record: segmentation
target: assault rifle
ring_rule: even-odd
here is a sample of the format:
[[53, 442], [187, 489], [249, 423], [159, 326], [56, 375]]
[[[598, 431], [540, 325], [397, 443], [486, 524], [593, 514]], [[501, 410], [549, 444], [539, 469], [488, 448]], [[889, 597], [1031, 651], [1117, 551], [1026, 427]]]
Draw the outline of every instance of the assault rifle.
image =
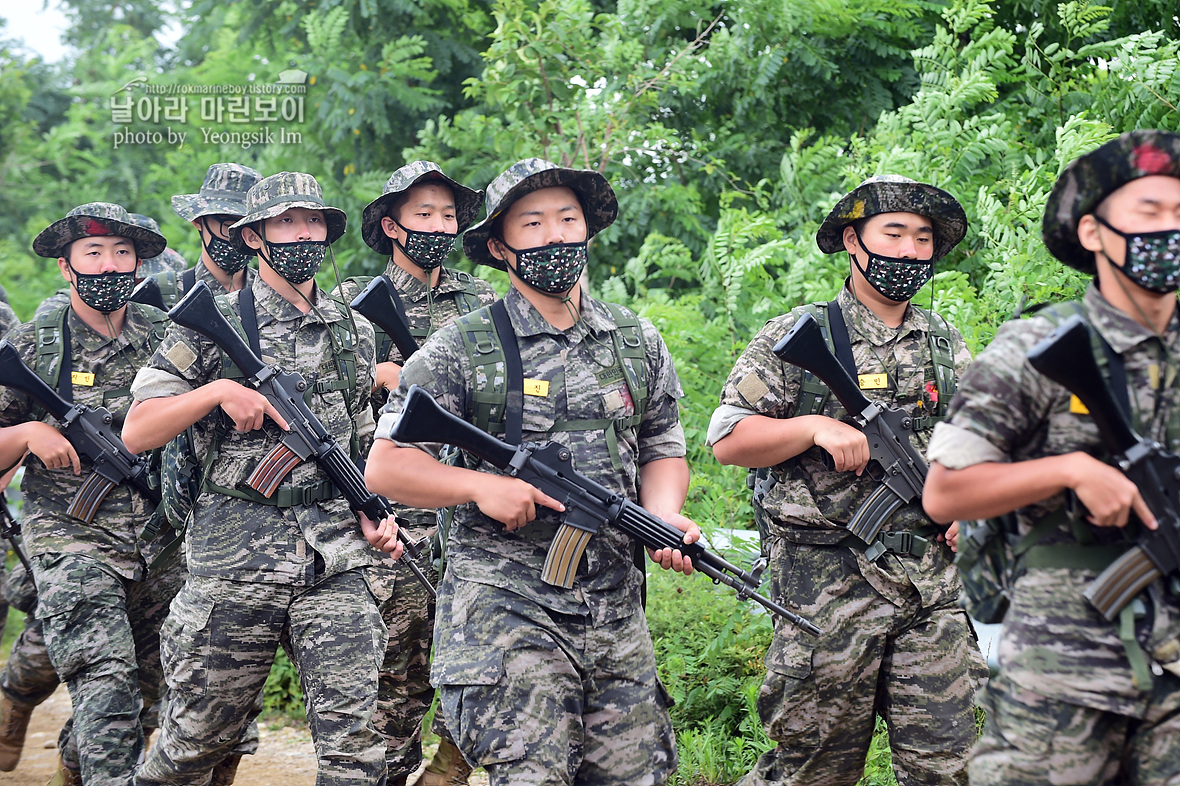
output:
[[[388, 500], [369, 491], [359, 468], [340, 446], [304, 400], [307, 384], [301, 375], [268, 365], [260, 359], [220, 311], [206, 282], [198, 282], [168, 314], [171, 320], [208, 338], [222, 350], [244, 375], [246, 383], [263, 395], [286, 421], [289, 427], [282, 439], [259, 463], [247, 480], [247, 485], [264, 497], [270, 498], [291, 470], [307, 459], [314, 460], [343, 495], [353, 510], [361, 512], [376, 523], [395, 512]], [[399, 528], [397, 538], [403, 545], [408, 567], [433, 596], [434, 588], [415, 562], [421, 549]]]
[[1136, 486], [1158, 523], [1158, 530], [1145, 532], [1132, 547], [1104, 570], [1082, 594], [1108, 621], [1112, 621], [1135, 596], [1155, 579], [1180, 572], [1180, 456], [1166, 450], [1161, 444], [1137, 435], [1127, 414], [1118, 403], [1094, 356], [1091, 327], [1077, 314], [1059, 325], [1055, 331], [1030, 351], [1028, 361], [1039, 373], [1063, 386], [1085, 406], [1115, 464]]
[[94, 470], [75, 495], [66, 513], [90, 525], [97, 510], [112, 488], [121, 483], [129, 484], [155, 504], [161, 501], [160, 491], [149, 483], [147, 461], [129, 451], [113, 428], [113, 416], [106, 408], [68, 402], [24, 364], [15, 348], [7, 341], [0, 341], [0, 385], [21, 391], [44, 409], [60, 423], [62, 432], [78, 454], [93, 465]]
[[913, 425], [911, 416], [900, 409], [868, 400], [850, 373], [831, 352], [814, 315], [804, 314], [772, 350], [780, 359], [814, 374], [830, 389], [867, 438], [871, 458], [885, 471], [881, 483], [856, 511], [846, 526], [849, 531], [870, 547], [864, 553], [872, 560], [885, 551], [885, 546], [876, 541], [884, 524], [899, 508], [920, 498], [928, 468], [927, 462], [907, 437]]
[[453, 445], [530, 484], [565, 505], [564, 521], [549, 551], [541, 578], [548, 583], [568, 589], [573, 585], [576, 570], [590, 539], [604, 523], [614, 525], [650, 549], [677, 549], [692, 559], [693, 567], [714, 580], [737, 590], [739, 600], [751, 599], [778, 615], [817, 636], [822, 631], [810, 621], [757, 593], [761, 578], [732, 564], [697, 543], [684, 544], [684, 533], [622, 496], [615, 493], [576, 471], [568, 448], [556, 443], [509, 445], [441, 408], [425, 390], [411, 385], [404, 408], [391, 434], [394, 440], [407, 443], [438, 442]]
[[163, 300], [163, 296], [158, 283], [154, 277], [149, 277], [142, 280], [134, 289], [129, 299], [129, 301], [151, 306], [165, 312], [168, 310]]
[[350, 306], [387, 334], [397, 348], [404, 362], [419, 349], [418, 345], [394, 300], [394, 292], [392, 283], [386, 275], [379, 275], [351, 302]]

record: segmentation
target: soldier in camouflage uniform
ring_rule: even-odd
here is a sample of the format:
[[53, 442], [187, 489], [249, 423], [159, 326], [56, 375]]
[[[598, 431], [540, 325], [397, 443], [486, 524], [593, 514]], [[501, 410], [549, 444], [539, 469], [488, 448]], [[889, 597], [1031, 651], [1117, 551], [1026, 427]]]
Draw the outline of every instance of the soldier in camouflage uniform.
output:
[[[399, 555], [392, 518], [378, 525], [356, 516], [313, 460], [297, 465], [269, 500], [244, 484], [256, 464], [279, 442], [284, 424], [264, 396], [229, 377], [218, 347], [195, 332], [175, 325], [132, 387], [136, 403], [127, 421], [126, 439], [132, 450], [158, 446], [195, 423], [211, 460], [187, 532], [188, 581], [176, 599], [162, 634], [169, 700], [158, 738], [136, 776], [137, 785], [201, 783], [239, 738], [281, 642], [287, 648], [300, 676], [318, 759], [320, 784], [384, 783], [384, 743], [371, 721], [386, 633], [365, 569], [379, 556], [367, 541]], [[223, 296], [223, 308], [256, 329], [243, 328], [264, 359], [307, 379], [309, 406], [341, 443], [364, 446], [374, 429], [369, 397], [374, 378], [373, 328], [361, 318], [354, 321], [313, 282], [328, 245], [344, 234], [345, 213], [324, 204], [318, 183], [308, 174], [284, 172], [261, 180], [247, 193], [247, 214], [230, 229], [237, 247], [257, 249], [261, 269], [249, 288]]]
[[[159, 585], [168, 577], [145, 575], [150, 558], [139, 538], [153, 510], [152, 503], [125, 484], [112, 488], [98, 509], [93, 524], [85, 525], [65, 512], [90, 470], [47, 415], [20, 392], [6, 388], [0, 396], [0, 464], [9, 468], [29, 452], [22, 488], [24, 499], [23, 536], [40, 592], [37, 608], [49, 657], [71, 694], [81, 777], [89, 784], [129, 784], [144, 741], [139, 719], [142, 707], [156, 700], [160, 683], [158, 632], [173, 591]], [[136, 370], [150, 357], [152, 337], [164, 315], [149, 308], [128, 304], [139, 256], [157, 256], [166, 245], [163, 236], [132, 224], [124, 208], [104, 202], [79, 206], [38, 235], [32, 247], [38, 255], [57, 259], [63, 277], [70, 282], [71, 302], [62, 316], [60, 343], [67, 351], [53, 357], [60, 391], [79, 403], [107, 406], [119, 425], [130, 404], [129, 386]], [[32, 322], [16, 329], [8, 338], [30, 368], [39, 368], [39, 328]], [[64, 758], [70, 749], [68, 724], [59, 743]], [[77, 782], [78, 772], [67, 771], [68, 781]], [[18, 699], [6, 690], [7, 701]]]
[[[1038, 374], [1025, 359], [1030, 349], [1054, 329], [1054, 320], [1040, 315], [1004, 325], [963, 381], [947, 421], [937, 427], [930, 446], [931, 468], [923, 501], [935, 519], [993, 517], [1015, 510], [1021, 536], [1038, 528], [1037, 543], [1024, 554], [1025, 572], [1015, 582], [999, 648], [1000, 671], [984, 694], [988, 719], [969, 766], [972, 784], [1180, 784], [1180, 602], [1174, 589], [1156, 581], [1113, 622], [1107, 622], [1082, 596], [1099, 572], [1132, 544], [1117, 527], [1126, 526], [1132, 511], [1143, 522], [1155, 521], [1133, 483], [1108, 463], [1094, 422], [1065, 389]], [[1077, 309], [1123, 365], [1132, 420], [1139, 434], [1180, 451], [1180, 388], [1177, 384], [1180, 332], [1175, 293], [1180, 283], [1180, 133], [1147, 130], [1127, 133], [1068, 164], [1050, 193], [1043, 218], [1043, 238], [1050, 252], [1065, 264], [1096, 277]], [[1068, 492], [1086, 507], [1089, 516], [1072, 519], [1064, 511]]]
[[[663, 784], [677, 765], [675, 742], [640, 600], [642, 575], [633, 562], [633, 541], [618, 529], [606, 525], [591, 539], [572, 590], [543, 583], [540, 572], [560, 520], [560, 504], [533, 487], [466, 458], [478, 470], [440, 465], [434, 453], [390, 441], [391, 430], [411, 384], [421, 385], [448, 411], [477, 422], [473, 395], [504, 384], [503, 369], [476, 368], [464, 345], [466, 331], [487, 331], [495, 319], [508, 320], [512, 334], [500, 338], [518, 346], [525, 386], [520, 435], [505, 434], [510, 441], [556, 440], [571, 448], [578, 471], [642, 504], [696, 538], [700, 531], [680, 514], [689, 478], [677, 404], [682, 392], [667, 349], [652, 324], [619, 307], [589, 298], [578, 283], [590, 238], [614, 221], [618, 204], [606, 179], [592, 171], [563, 169], [539, 158], [515, 163], [487, 188], [487, 220], [465, 234], [464, 249], [473, 262], [507, 270], [513, 286], [504, 300], [444, 327], [405, 364], [397, 389], [383, 413], [366, 472], [370, 487], [412, 507], [458, 506], [447, 549], [447, 566], [439, 591], [432, 674], [450, 730], [469, 764], [486, 767], [493, 784]], [[678, 551], [655, 554], [662, 566], [692, 571]], [[639, 354], [623, 359], [622, 339]]]
[[[459, 237], [479, 215], [481, 193], [447, 178], [433, 162], [415, 161], [393, 172], [380, 195], [363, 212], [362, 235], [372, 249], [390, 258], [384, 273], [402, 301], [405, 321], [420, 342], [460, 316], [496, 300], [495, 292], [487, 282], [443, 265]], [[421, 723], [433, 700], [434, 690], [428, 681], [435, 602], [406, 567], [388, 563], [377, 568], [393, 586], [391, 598], [382, 606], [382, 614], [390, 633], [381, 675], [375, 724], [386, 741], [390, 784], [402, 784], [421, 763]], [[440, 737], [440, 753], [418, 782], [422, 786], [465, 783], [469, 770], [457, 771], [466, 763], [459, 757], [439, 711], [432, 727]], [[377, 413], [396, 384], [404, 357], [383, 331], [376, 329], [378, 350], [374, 409]], [[412, 540], [425, 543], [436, 534], [436, 511], [398, 507]], [[341, 285], [343, 299], [349, 303], [372, 278], [352, 278]], [[437, 584], [429, 549], [424, 548], [418, 566]]]
[[245, 215], [245, 198], [247, 191], [263, 177], [252, 168], [232, 163], [218, 163], [210, 166], [198, 193], [174, 195], [171, 200], [175, 213], [198, 230], [202, 247], [199, 263], [189, 270], [164, 272], [155, 276], [167, 306], [171, 307], [198, 281], [205, 281], [215, 293], [237, 291], [248, 285], [255, 274], [249, 263], [255, 256], [252, 249], [242, 249], [229, 242], [229, 227]]
[[[805, 312], [824, 310], [829, 326], [842, 317], [860, 385], [867, 398], [913, 412], [915, 445], [923, 446], [949, 378], [965, 369], [971, 357], [960, 335], [939, 316], [911, 305], [910, 300], [933, 275], [933, 266], [964, 237], [968, 223], [959, 202], [939, 188], [890, 175], [870, 178], [841, 199], [822, 224], [816, 242], [825, 253], [848, 252], [851, 272], [834, 303], [802, 307], [770, 321], [748, 345], [729, 376], [708, 430], [708, 441], [721, 463], [770, 469], [768, 486], [757, 503], [765, 525], [773, 597], [814, 621], [825, 632], [817, 637], [780, 622], [765, 660], [767, 672], [757, 705], [767, 735], [780, 744], [760, 758], [744, 784], [853, 784], [860, 780], [878, 714], [887, 722], [896, 778], [903, 784], [966, 783], [966, 756], [975, 737], [973, 694], [986, 673], [968, 618], [957, 605], [960, 587], [949, 550], [916, 502], [900, 508], [885, 524], [872, 549], [845, 529], [850, 517], [881, 482], [876, 465], [870, 468], [867, 439], [831, 394], [810, 414], [802, 405], [804, 372], [782, 362], [771, 350]], [[943, 331], [952, 350], [942, 376], [930, 337]]]
[[[157, 275], [166, 271], [178, 272], [182, 271], [188, 266], [186, 260], [177, 252], [170, 248], [166, 248], [160, 255], [142, 261], [138, 272], [141, 278]], [[160, 234], [160, 227], [155, 219], [146, 215], [131, 212], [132, 223]]]

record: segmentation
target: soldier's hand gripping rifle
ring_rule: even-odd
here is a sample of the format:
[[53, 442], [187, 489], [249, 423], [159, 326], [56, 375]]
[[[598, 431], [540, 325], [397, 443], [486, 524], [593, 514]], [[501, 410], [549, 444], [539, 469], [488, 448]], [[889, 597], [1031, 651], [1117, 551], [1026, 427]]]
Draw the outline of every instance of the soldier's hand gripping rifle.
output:
[[[353, 510], [363, 513], [375, 523], [395, 512], [387, 499], [369, 491], [359, 468], [340, 446], [304, 400], [307, 384], [301, 375], [268, 365], [254, 353], [246, 342], [220, 311], [207, 284], [199, 281], [168, 314], [171, 320], [208, 338], [224, 352], [243, 374], [247, 384], [263, 395], [286, 421], [289, 428], [280, 442], [263, 458], [247, 480], [249, 487], [268, 498], [273, 495], [283, 480], [294, 467], [308, 459], [314, 460], [343, 495]], [[397, 536], [403, 545], [407, 566], [433, 596], [434, 587], [415, 563], [420, 551], [399, 526]]]
[[739, 599], [751, 599], [775, 614], [816, 635], [822, 632], [813, 623], [756, 592], [761, 580], [711, 552], [698, 543], [684, 544], [684, 533], [624, 497], [613, 492], [575, 470], [568, 448], [556, 443], [509, 445], [440, 407], [424, 389], [412, 385], [403, 410], [393, 430], [392, 439], [407, 443], [436, 442], [455, 446], [536, 487], [565, 506], [564, 520], [549, 551], [542, 577], [547, 583], [571, 589], [577, 568], [591, 537], [605, 524], [614, 525], [650, 549], [677, 549], [692, 560], [693, 567], [714, 580], [737, 590]]
[[1061, 324], [1054, 332], [1030, 351], [1028, 361], [1039, 373], [1063, 386], [1085, 406], [1115, 464], [1137, 487], [1142, 498], [1157, 520], [1158, 529], [1144, 532], [1135, 545], [1104, 570], [1082, 594], [1108, 621], [1112, 621], [1135, 596], [1154, 580], [1180, 571], [1180, 456], [1165, 450], [1163, 446], [1136, 433], [1128, 416], [1119, 405], [1094, 356], [1091, 328], [1080, 316], [1075, 315]]
[[61, 424], [61, 431], [79, 455], [90, 462], [94, 470], [75, 495], [67, 510], [68, 514], [88, 524], [92, 522], [97, 510], [112, 488], [121, 483], [129, 484], [155, 504], [161, 501], [160, 491], [149, 483], [147, 462], [127, 449], [113, 428], [113, 416], [106, 408], [68, 402], [23, 363], [17, 350], [7, 341], [0, 341], [0, 385], [21, 391], [44, 409]]
[[393, 299], [393, 284], [386, 275], [378, 275], [368, 285], [350, 304], [353, 309], [360, 313], [389, 336], [398, 350], [404, 362], [420, 348], [417, 344]]
[[871, 456], [885, 472], [881, 484], [857, 510], [847, 524], [847, 529], [871, 547], [865, 553], [872, 558], [885, 549], [882, 545], [873, 546], [885, 522], [902, 506], [919, 499], [928, 470], [927, 461], [908, 439], [912, 424], [912, 417], [902, 410], [871, 401], [862, 393], [856, 381], [829, 349], [816, 319], [810, 314], [804, 314], [772, 350], [780, 359], [812, 373], [827, 386], [853, 418], [856, 425], [866, 436]]

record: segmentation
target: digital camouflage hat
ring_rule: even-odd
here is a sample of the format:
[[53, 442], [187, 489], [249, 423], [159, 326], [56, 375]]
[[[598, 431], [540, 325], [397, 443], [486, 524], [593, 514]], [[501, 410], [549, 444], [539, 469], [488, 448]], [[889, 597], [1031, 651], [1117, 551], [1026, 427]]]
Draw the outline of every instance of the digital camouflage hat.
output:
[[466, 232], [463, 245], [465, 254], [474, 262], [503, 270], [506, 265], [488, 252], [487, 244], [495, 219], [515, 201], [525, 195], [544, 188], [559, 186], [569, 187], [579, 196], [586, 219], [589, 239], [612, 224], [618, 214], [618, 202], [613, 190], [604, 176], [592, 170], [567, 169], [540, 158], [529, 158], [512, 165], [488, 186], [485, 197], [486, 217], [482, 222]]
[[77, 207], [69, 211], [66, 216], [50, 225], [35, 238], [32, 246], [35, 253], [46, 258], [63, 257], [69, 244], [80, 238], [98, 236], [116, 236], [129, 238], [134, 242], [137, 256], [141, 259], [155, 257], [162, 253], [166, 246], [166, 239], [157, 231], [136, 225], [128, 212], [116, 203], [92, 202]]
[[868, 178], [839, 200], [823, 222], [816, 236], [817, 245], [825, 254], [837, 253], [844, 250], [843, 229], [855, 221], [884, 213], [903, 212], [929, 217], [933, 225], [935, 243], [932, 261], [939, 260], [952, 250], [965, 236], [967, 229], [967, 219], [961, 204], [944, 190], [902, 176], [886, 174]]
[[467, 187], [444, 175], [438, 165], [429, 161], [415, 161], [400, 168], [393, 173], [384, 186], [381, 195], [364, 208], [362, 219], [362, 235], [367, 245], [379, 253], [387, 255], [392, 253], [392, 240], [384, 232], [381, 226], [381, 220], [388, 215], [394, 201], [415, 185], [435, 181], [444, 183], [451, 188], [454, 194], [458, 232], [461, 233], [469, 227], [478, 215], [482, 193]]
[[217, 163], [208, 168], [204, 181], [198, 193], [175, 195], [170, 199], [176, 214], [184, 220], [190, 222], [204, 216], [215, 215], [243, 216], [246, 210], [245, 197], [249, 189], [262, 179], [262, 175], [252, 168], [233, 163]]
[[242, 239], [242, 228], [281, 214], [291, 208], [304, 208], [322, 211], [328, 228], [327, 242], [332, 243], [344, 234], [347, 219], [343, 210], [325, 204], [322, 197], [322, 191], [314, 176], [305, 173], [281, 172], [263, 179], [250, 188], [246, 196], [245, 215], [229, 228], [229, 240], [242, 251], [251, 253], [255, 252]]
[[[171, 248], [166, 248], [162, 253], [154, 257], [143, 259], [137, 271], [139, 277], [143, 278], [170, 270], [177, 272], [183, 271], [188, 266], [183, 257]], [[138, 226], [160, 233], [160, 228], [157, 222], [149, 216], [130, 212], [131, 221]]]
[[1044, 243], [1053, 256], [1073, 268], [1092, 275], [1096, 273], [1094, 253], [1085, 249], [1078, 239], [1078, 224], [1082, 217], [1093, 212], [1104, 199], [1120, 187], [1138, 178], [1155, 175], [1180, 176], [1180, 134], [1162, 130], [1138, 130], [1125, 133], [1069, 163], [1056, 182], [1048, 198], [1043, 218], [1042, 231]]

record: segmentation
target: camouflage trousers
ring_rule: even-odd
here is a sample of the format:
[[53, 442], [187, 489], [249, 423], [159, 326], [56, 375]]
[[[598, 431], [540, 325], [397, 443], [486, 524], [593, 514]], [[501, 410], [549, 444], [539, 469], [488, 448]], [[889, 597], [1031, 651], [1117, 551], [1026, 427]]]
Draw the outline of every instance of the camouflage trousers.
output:
[[[435, 690], [430, 683], [430, 658], [435, 616], [435, 600], [405, 565], [400, 561], [391, 566], [383, 565], [370, 569], [381, 582], [392, 585], [390, 599], [381, 605], [382, 617], [389, 631], [389, 638], [380, 672], [377, 705], [373, 723], [386, 742], [386, 758], [390, 780], [417, 770], [422, 760], [421, 733], [422, 722], [433, 700]], [[437, 574], [432, 565], [429, 548], [424, 548], [417, 564], [431, 581], [437, 584]]]
[[492, 786], [543, 784], [578, 784], [652, 786], [665, 783], [678, 764], [674, 736], [667, 708], [671, 702], [656, 675], [654, 653], [645, 618], [638, 606], [629, 617], [595, 626], [586, 617], [557, 614], [505, 589], [447, 578], [440, 589], [433, 672], [447, 721], [459, 749], [471, 764], [486, 767]]
[[51, 661], [45, 642], [42, 622], [31, 612], [25, 618], [23, 630], [13, 642], [8, 659], [0, 676], [0, 688], [10, 701], [15, 703], [36, 706], [48, 699], [58, 687], [60, 681]]
[[46, 649], [60, 679], [69, 687], [74, 715], [63, 729], [59, 743], [64, 758], [72, 758], [71, 739], [76, 747], [78, 765], [85, 783], [89, 786], [130, 785], [134, 768], [145, 744], [140, 719], [141, 709], [158, 701], [161, 682], [159, 631], [178, 586], [176, 570], [154, 572], [140, 582], [127, 581], [90, 557], [77, 554], [40, 555], [32, 561], [38, 590], [37, 615], [43, 627]]
[[988, 714], [983, 733], [973, 751], [969, 768], [971, 785], [1012, 784], [1016, 786], [1048, 784], [1129, 784], [1135, 786], [1177, 786], [1180, 782], [1180, 679], [1168, 673], [1154, 678], [1152, 698], [1142, 719], [1057, 701], [1022, 688], [1007, 680], [1001, 672], [984, 690], [982, 703]]
[[900, 607], [885, 600], [862, 577], [849, 550], [778, 542], [772, 561], [775, 598], [810, 618], [825, 632], [814, 637], [780, 620], [765, 659], [767, 671], [757, 704], [765, 732], [780, 745], [763, 755], [742, 782], [744, 786], [775, 784], [855, 784], [862, 778], [878, 714], [887, 722], [894, 770], [900, 786], [916, 784], [967, 784], [967, 755], [977, 736], [973, 696], [988, 673], [966, 614], [956, 607], [922, 608], [916, 590], [911, 604]]
[[317, 786], [385, 783], [384, 743], [371, 722], [377, 695], [377, 674], [387, 635], [376, 602], [360, 569], [334, 575], [309, 588], [254, 582], [238, 582], [191, 575], [176, 599], [161, 635], [169, 702], [160, 719], [160, 735], [134, 779], [137, 786], [152, 784], [189, 784], [205, 782], [214, 766], [231, 751], [254, 711], [280, 642], [287, 648], [304, 690], [308, 720], [318, 759]]

